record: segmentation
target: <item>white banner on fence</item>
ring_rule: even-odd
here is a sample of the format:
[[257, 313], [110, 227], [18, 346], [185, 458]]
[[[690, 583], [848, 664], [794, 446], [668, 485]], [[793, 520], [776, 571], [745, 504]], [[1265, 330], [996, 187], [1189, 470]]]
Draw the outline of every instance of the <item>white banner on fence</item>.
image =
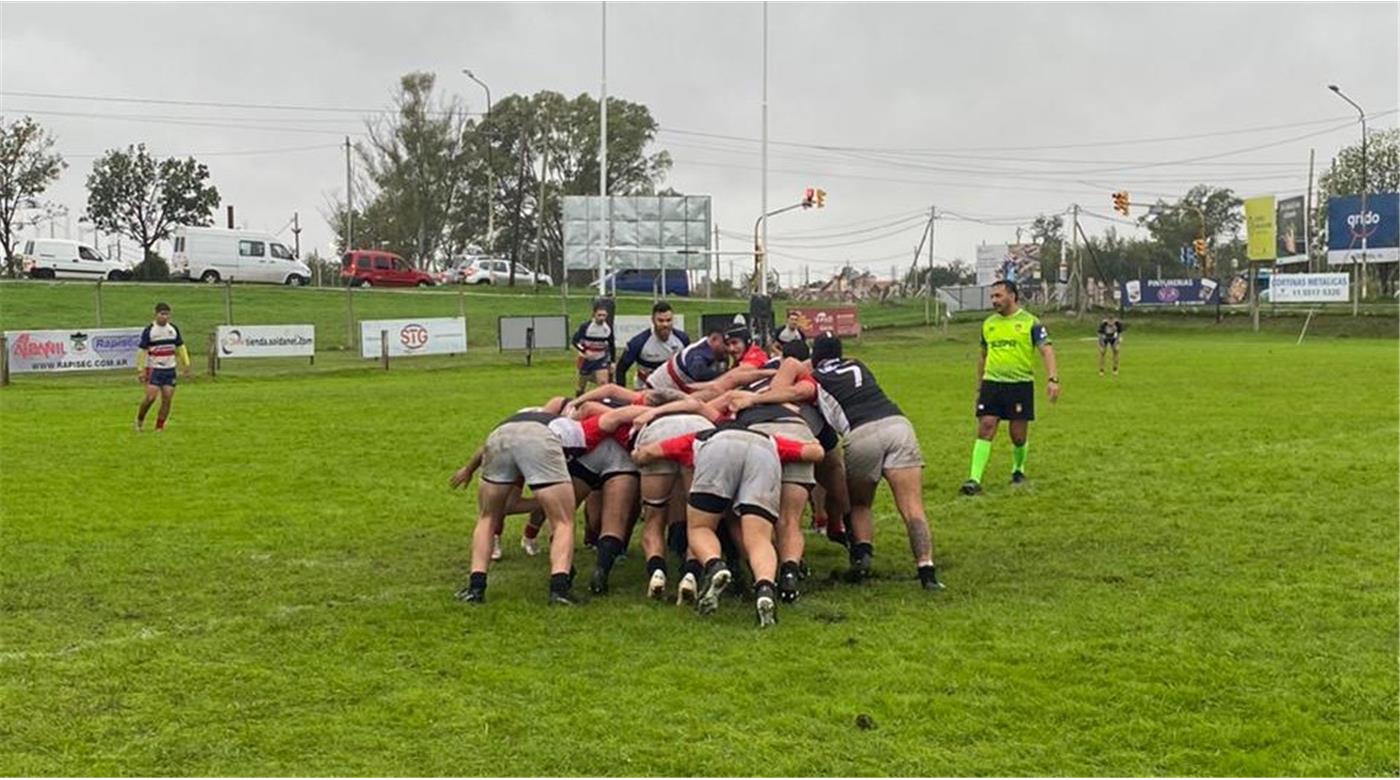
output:
[[364, 358], [378, 358], [381, 353], [380, 335], [382, 330], [388, 333], [389, 355], [394, 356], [406, 356], [432, 354], [454, 354], [467, 352], [465, 318], [440, 318], [373, 320], [361, 321], [361, 351]]
[[[614, 319], [614, 333], [615, 343], [620, 355], [629, 340], [637, 334], [649, 330], [651, 326], [651, 319], [649, 315], [616, 315]], [[685, 331], [685, 322], [684, 315], [678, 314], [673, 314], [673, 329]], [[695, 334], [687, 334], [694, 340]]]
[[13, 373], [57, 372], [119, 369], [134, 369], [142, 328], [6, 331], [9, 370]]
[[1269, 294], [1273, 303], [1337, 302], [1344, 303], [1350, 300], [1349, 277], [1347, 273], [1329, 273], [1285, 274], [1275, 273], [1270, 278]]
[[218, 326], [216, 335], [219, 358], [298, 357], [313, 357], [315, 349], [314, 325], [268, 325]]

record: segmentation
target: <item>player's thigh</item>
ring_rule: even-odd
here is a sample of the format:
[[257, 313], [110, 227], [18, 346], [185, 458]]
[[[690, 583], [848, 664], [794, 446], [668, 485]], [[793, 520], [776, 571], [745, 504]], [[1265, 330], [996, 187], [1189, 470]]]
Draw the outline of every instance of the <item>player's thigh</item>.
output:
[[163, 385], [160, 389], [163, 401], [169, 403], [176, 391], [176, 386], [172, 385]]
[[538, 502], [548, 521], [555, 526], [569, 523], [573, 520], [574, 498], [573, 487], [567, 481], [533, 489], [533, 496]]
[[983, 415], [978, 417], [978, 437], [983, 439], [990, 440], [995, 436], [1001, 418], [994, 415]]
[[898, 511], [906, 519], [924, 516], [922, 501], [922, 468], [915, 467], [885, 469], [884, 476], [889, 485]]

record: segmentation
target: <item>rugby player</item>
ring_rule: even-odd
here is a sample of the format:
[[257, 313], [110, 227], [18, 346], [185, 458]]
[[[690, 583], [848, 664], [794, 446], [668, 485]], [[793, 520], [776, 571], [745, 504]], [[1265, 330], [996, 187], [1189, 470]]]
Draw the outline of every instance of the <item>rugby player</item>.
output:
[[171, 307], [162, 301], [154, 306], [155, 320], [142, 330], [136, 358], [138, 377], [145, 387], [144, 398], [140, 404], [134, 426], [136, 432], [142, 432], [147, 413], [157, 397], [161, 399], [155, 429], [162, 432], [169, 416], [176, 385], [176, 372], [177, 360], [186, 378], [190, 378], [190, 359], [179, 328], [170, 321]]
[[[458, 598], [471, 604], [484, 602], [495, 527], [507, 511], [514, 487], [521, 482], [528, 486], [551, 527], [549, 600], [550, 604], [574, 605], [572, 590], [573, 515], [576, 507], [574, 485], [568, 462], [629, 429], [631, 420], [646, 409], [642, 407], [629, 407], [578, 420], [562, 416], [565, 400], [561, 396], [540, 407], [527, 407], [499, 424], [486, 439], [480, 462], [481, 482], [478, 491], [478, 518], [472, 540], [472, 569], [468, 585], [457, 593]], [[454, 473], [451, 483], [456, 488], [471, 478], [470, 462]]]
[[1114, 376], [1118, 376], [1119, 370], [1120, 342], [1124, 326], [1117, 318], [1105, 318], [1100, 323], [1097, 330], [1098, 352], [1098, 372], [1100, 376], [1104, 376], [1105, 352], [1111, 348], [1112, 352], [1112, 371]]
[[580, 325], [573, 338], [573, 345], [579, 354], [577, 362], [578, 380], [576, 395], [583, 393], [589, 383], [601, 385], [610, 381], [611, 369], [615, 355], [615, 342], [612, 328], [608, 321], [608, 311], [605, 307], [599, 306], [594, 309], [592, 319]]
[[773, 523], [777, 521], [782, 463], [796, 461], [817, 462], [824, 456], [820, 445], [814, 442], [805, 444], [728, 424], [708, 430], [694, 432], [637, 447], [632, 456], [641, 466], [665, 458], [694, 469], [687, 516], [688, 545], [696, 558], [703, 562], [703, 575], [695, 608], [702, 614], [712, 613], [734, 575], [723, 558], [717, 531], [727, 512], [737, 516], [743, 549], [754, 577], [755, 610], [759, 626], [764, 629], [776, 623], [776, 593], [777, 555], [773, 545]]
[[1039, 352], [1047, 374], [1047, 398], [1053, 404], [1060, 394], [1056, 357], [1045, 327], [1034, 315], [1020, 307], [1018, 290], [1014, 282], [998, 281], [992, 285], [991, 300], [995, 312], [983, 322], [981, 338], [982, 349], [977, 364], [978, 393], [975, 413], [978, 421], [977, 436], [973, 447], [969, 477], [960, 488], [964, 495], [980, 494], [983, 473], [990, 458], [992, 443], [1001, 420], [1006, 420], [1013, 447], [1011, 483], [1024, 483], [1029, 422], [1034, 419], [1034, 390], [1033, 354]]
[[690, 344], [688, 335], [673, 327], [673, 313], [671, 305], [663, 300], [653, 304], [651, 315], [652, 329], [638, 334], [629, 340], [617, 365], [615, 381], [618, 385], [627, 386], [626, 376], [634, 363], [637, 367], [636, 389], [643, 388], [648, 375], [663, 365], [673, 355]]
[[[897, 509], [903, 519], [919, 581], [926, 590], [942, 590], [933, 561], [933, 544], [922, 501], [922, 456], [912, 424], [880, 388], [873, 373], [861, 361], [843, 358], [841, 340], [828, 332], [816, 338], [811, 350], [811, 375], [817, 384], [818, 405], [826, 421], [843, 437], [844, 463], [851, 512], [846, 530], [849, 541], [850, 581], [860, 581], [870, 576], [873, 556], [873, 500], [881, 477], [889, 484]], [[775, 379], [774, 392], [784, 389]]]

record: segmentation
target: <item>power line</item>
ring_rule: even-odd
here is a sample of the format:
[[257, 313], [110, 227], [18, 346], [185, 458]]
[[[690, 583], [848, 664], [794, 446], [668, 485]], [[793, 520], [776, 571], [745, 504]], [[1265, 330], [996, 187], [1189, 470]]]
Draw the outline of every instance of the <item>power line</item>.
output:
[[[365, 114], [370, 113], [397, 113], [396, 109], [347, 107], [339, 106], [316, 106], [285, 104], [266, 104], [168, 99], [121, 97], [30, 92], [9, 90], [0, 90], [0, 95], [9, 96], [64, 100], [87, 100], [103, 102], [169, 105], [244, 109]], [[471, 116], [485, 116], [484, 112], [463, 112]], [[445, 114], [450, 112], [438, 111], [430, 111], [426, 113]]]
[[[195, 157], [265, 155], [321, 150], [338, 149], [342, 148], [342, 144], [320, 144], [318, 145], [271, 149], [240, 150], [172, 153], [171, 156], [182, 157], [186, 156]], [[61, 155], [66, 159], [84, 159], [101, 157], [105, 154], [65, 154]]]
[[[1356, 121], [1351, 117], [1336, 117], [1293, 123], [1226, 130], [1183, 135], [1112, 141], [1080, 142], [1076, 143], [1018, 146], [940, 147], [928, 148], [867, 147], [831, 145], [769, 140], [770, 145], [790, 146], [828, 151], [904, 153], [908, 154], [931, 153], [1054, 150], [1076, 148], [1095, 148], [1150, 143], [1160, 143], [1288, 129], [1334, 123], [1346, 120]], [[691, 130], [663, 126], [658, 128], [658, 132], [754, 143], [759, 140], [750, 137]], [[1370, 116], [1377, 118], [1397, 113], [1400, 109], [1393, 108]]]
[[114, 119], [138, 122], [184, 126], [211, 127], [225, 129], [239, 129], [270, 132], [283, 132], [342, 136], [347, 135], [364, 135], [362, 130], [353, 131], [284, 127], [251, 126], [232, 123], [166, 119], [160, 120], [139, 116], [123, 114], [105, 114], [93, 112], [76, 112], [41, 110], [24, 110], [26, 114], [61, 116], [80, 118]]

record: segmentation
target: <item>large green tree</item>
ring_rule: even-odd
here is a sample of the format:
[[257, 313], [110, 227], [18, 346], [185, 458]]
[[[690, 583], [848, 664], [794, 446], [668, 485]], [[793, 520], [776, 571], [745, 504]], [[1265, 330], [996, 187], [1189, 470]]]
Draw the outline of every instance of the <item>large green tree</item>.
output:
[[51, 151], [55, 139], [31, 118], [26, 116], [7, 125], [0, 122], [0, 244], [3, 248], [6, 273], [15, 274], [18, 269], [14, 249], [16, 243], [17, 217], [20, 209], [33, 202], [34, 197], [45, 191], [67, 166], [60, 154]]
[[402, 77], [394, 101], [394, 113], [367, 122], [368, 140], [357, 145], [357, 154], [371, 186], [355, 229], [356, 243], [362, 246], [386, 245], [424, 268], [435, 259], [447, 233], [458, 199], [466, 195], [461, 185], [470, 162], [473, 145], [467, 132], [467, 111], [458, 98], [439, 98], [434, 95], [435, 75], [416, 71]]
[[1157, 246], [1142, 260], [1155, 264], [1178, 266], [1180, 247], [1191, 244], [1199, 235], [1204, 234], [1211, 259], [1217, 272], [1239, 262], [1243, 253], [1237, 236], [1243, 222], [1242, 201], [1229, 189], [1200, 184], [1194, 187], [1182, 198], [1174, 202], [1158, 200], [1138, 222], [1147, 228]]
[[220, 201], [218, 190], [210, 183], [208, 167], [192, 158], [155, 160], [143, 144], [122, 150], [111, 150], [94, 162], [93, 169], [87, 180], [88, 191], [87, 215], [101, 231], [128, 236], [142, 246], [144, 259], [152, 258], [155, 243], [169, 237], [177, 225], [206, 226], [212, 223], [213, 214]]
[[[449, 243], [458, 249], [472, 243], [523, 261], [537, 258], [557, 279], [562, 268], [562, 198], [567, 195], [597, 195], [599, 180], [599, 102], [585, 93], [569, 100], [557, 92], [543, 91], [531, 96], [512, 95], [496, 102], [490, 116], [473, 128], [481, 141], [490, 145], [490, 154], [479, 153], [464, 185], [474, 189], [485, 187], [490, 177], [482, 163], [490, 163], [497, 184], [491, 202], [496, 210], [494, 242], [486, 242], [484, 206], [486, 199], [477, 197], [459, 199], [454, 232]], [[672, 166], [667, 151], [652, 151], [658, 126], [646, 106], [610, 96], [608, 104], [608, 192], [613, 195], [654, 194]]]

